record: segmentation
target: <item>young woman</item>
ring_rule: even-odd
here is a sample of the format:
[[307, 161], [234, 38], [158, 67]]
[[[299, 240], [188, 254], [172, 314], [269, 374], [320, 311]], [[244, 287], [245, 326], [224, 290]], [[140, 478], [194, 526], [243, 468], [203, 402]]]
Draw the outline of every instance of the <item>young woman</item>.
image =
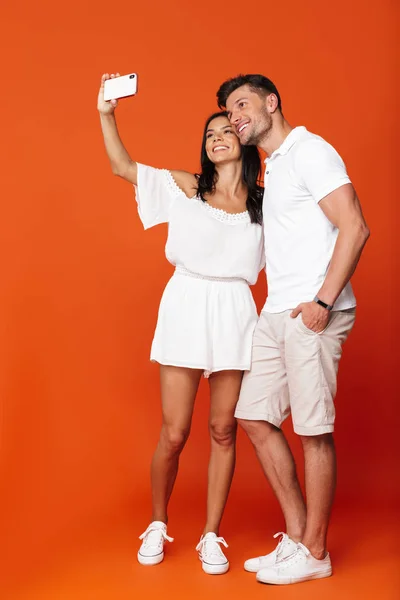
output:
[[180, 454], [189, 435], [194, 403], [201, 376], [209, 377], [210, 395], [210, 412], [209, 425], [211, 448], [208, 476], [207, 520], [197, 548], [204, 572], [211, 574], [223, 574], [229, 569], [229, 562], [220, 548], [227, 543], [218, 533], [234, 471], [236, 431], [234, 412], [240, 389], [243, 371], [250, 369], [252, 337], [258, 314], [248, 284], [254, 284], [264, 264], [263, 239], [261, 220], [262, 189], [257, 184], [260, 168], [260, 158], [256, 147], [242, 147], [225, 113], [215, 113], [206, 121], [201, 152], [201, 174], [195, 175], [187, 172], [162, 170], [139, 164], [131, 159], [119, 136], [114, 115], [117, 101], [104, 102], [104, 81], [119, 75], [106, 75], [102, 77], [98, 103], [105, 145], [113, 173], [134, 184], [139, 214], [145, 229], [164, 222], [169, 223], [166, 257], [176, 268], [163, 293], [151, 353], [151, 360], [159, 363], [163, 422], [159, 440], [152, 462], [152, 516], [150, 525], [140, 537], [142, 543], [137, 558], [142, 565], [160, 564], [164, 557], [164, 542], [173, 540], [167, 534], [167, 508], [177, 474]]

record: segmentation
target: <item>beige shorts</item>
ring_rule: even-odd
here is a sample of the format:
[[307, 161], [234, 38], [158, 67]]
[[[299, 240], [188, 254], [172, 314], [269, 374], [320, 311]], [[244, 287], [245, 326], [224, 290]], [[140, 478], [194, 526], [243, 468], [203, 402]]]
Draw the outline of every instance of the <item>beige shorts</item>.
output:
[[301, 312], [297, 318], [290, 318], [290, 310], [280, 313], [272, 313], [262, 312], [254, 333], [253, 341], [251, 370], [244, 374], [241, 391], [235, 414], [238, 419], [267, 421], [279, 428], [291, 412], [295, 432], [300, 435], [310, 436], [333, 432], [335, 416], [334, 400], [337, 386], [337, 373], [343, 345], [355, 322], [355, 309], [332, 312], [326, 329], [318, 334], [310, 330], [303, 324]]

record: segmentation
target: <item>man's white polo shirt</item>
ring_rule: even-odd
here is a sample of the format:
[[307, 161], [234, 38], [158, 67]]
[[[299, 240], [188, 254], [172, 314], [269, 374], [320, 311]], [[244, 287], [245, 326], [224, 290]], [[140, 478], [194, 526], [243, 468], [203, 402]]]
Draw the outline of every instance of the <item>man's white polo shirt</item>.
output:
[[[302, 302], [312, 301], [323, 284], [339, 231], [328, 219], [319, 206], [319, 201], [342, 185], [350, 183], [343, 160], [332, 146], [320, 137], [307, 131], [306, 127], [297, 127], [292, 130], [279, 148], [266, 160], [265, 183], [263, 207], [268, 295], [263, 311], [275, 313], [294, 308]], [[342, 310], [354, 307], [356, 303], [350, 282], [348, 283], [334, 304], [334, 310]]]

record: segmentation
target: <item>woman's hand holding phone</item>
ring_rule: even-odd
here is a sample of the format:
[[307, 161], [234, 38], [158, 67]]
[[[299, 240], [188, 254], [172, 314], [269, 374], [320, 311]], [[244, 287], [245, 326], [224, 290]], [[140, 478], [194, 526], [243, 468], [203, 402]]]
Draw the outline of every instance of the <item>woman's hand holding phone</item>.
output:
[[118, 104], [118, 99], [112, 99], [107, 102], [104, 98], [104, 90], [105, 82], [109, 79], [113, 79], [121, 75], [118, 73], [109, 75], [108, 73], [102, 75], [100, 88], [98, 96], [98, 102], [97, 107], [100, 114], [105, 115], [109, 115], [113, 114]]

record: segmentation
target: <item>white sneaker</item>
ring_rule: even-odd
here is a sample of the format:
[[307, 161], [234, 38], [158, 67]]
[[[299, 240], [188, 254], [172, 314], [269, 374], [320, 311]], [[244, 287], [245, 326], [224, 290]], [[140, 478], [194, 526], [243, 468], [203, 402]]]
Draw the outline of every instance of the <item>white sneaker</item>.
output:
[[257, 572], [261, 569], [274, 566], [278, 560], [281, 560], [286, 558], [292, 554], [297, 550], [297, 543], [292, 540], [286, 533], [280, 532], [273, 536], [275, 539], [280, 536], [282, 536], [275, 550], [266, 555], [246, 560], [244, 564], [244, 569], [249, 572]]
[[329, 553], [324, 559], [320, 560], [313, 557], [310, 552], [303, 544], [299, 543], [295, 552], [289, 557], [278, 562], [272, 567], [262, 569], [258, 572], [256, 577], [257, 581], [264, 583], [281, 585], [301, 582], [328, 577], [332, 575], [332, 568]]
[[200, 541], [196, 547], [199, 554], [199, 558], [202, 563], [202, 569], [208, 574], [225, 574], [229, 569], [229, 563], [221, 549], [220, 544], [222, 544], [228, 549], [228, 545], [223, 537], [219, 537], [214, 533], [209, 531], [205, 536], [201, 536]]
[[143, 541], [137, 556], [139, 563], [143, 565], [155, 565], [160, 563], [164, 558], [164, 545], [165, 541], [173, 542], [173, 539], [167, 535], [167, 528], [166, 524], [160, 521], [153, 521], [139, 538]]

